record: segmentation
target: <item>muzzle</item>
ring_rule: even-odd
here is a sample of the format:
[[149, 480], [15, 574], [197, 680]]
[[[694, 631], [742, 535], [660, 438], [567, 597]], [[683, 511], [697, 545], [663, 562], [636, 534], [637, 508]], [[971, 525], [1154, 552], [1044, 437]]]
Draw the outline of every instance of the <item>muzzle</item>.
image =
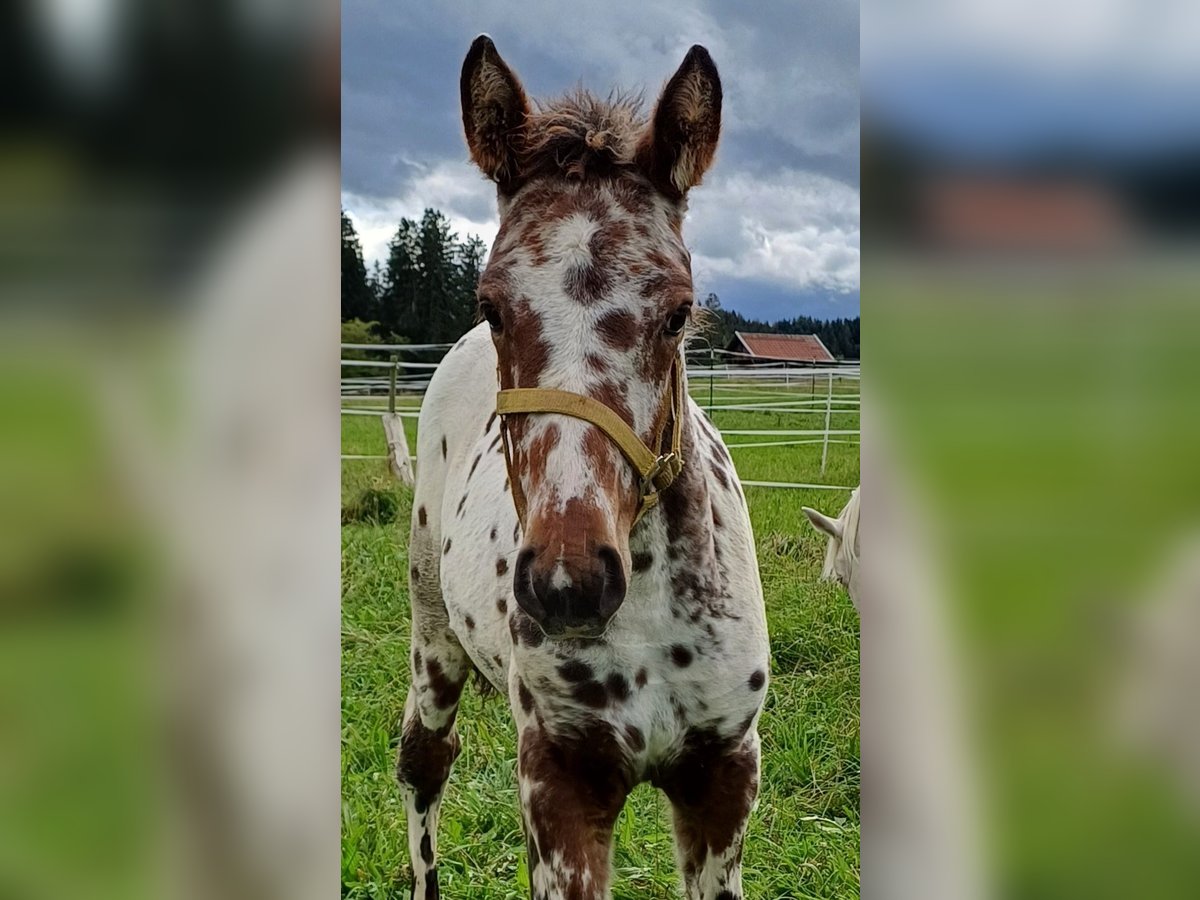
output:
[[514, 504], [523, 531], [526, 519], [526, 500], [521, 483], [513, 467], [506, 417], [511, 415], [545, 413], [565, 415], [588, 422], [601, 430], [617, 447], [639, 475], [639, 492], [638, 509], [633, 522], [635, 526], [648, 511], [658, 504], [661, 492], [670, 486], [682, 470], [684, 463], [681, 453], [681, 429], [686, 400], [682, 365], [678, 357], [672, 365], [669, 411], [673, 420], [669, 448], [664, 448], [667, 421], [658, 428], [655, 443], [659, 451], [651, 450], [620, 416], [610, 408], [589, 397], [565, 391], [536, 388], [517, 388], [498, 391], [495, 409], [500, 418], [500, 428]]

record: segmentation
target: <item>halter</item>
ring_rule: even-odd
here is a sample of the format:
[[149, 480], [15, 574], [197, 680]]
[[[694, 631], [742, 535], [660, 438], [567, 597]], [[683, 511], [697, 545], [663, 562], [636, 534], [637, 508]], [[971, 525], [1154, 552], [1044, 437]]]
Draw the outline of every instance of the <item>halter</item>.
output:
[[[611, 408], [587, 396], [559, 390], [535, 388], [519, 388], [499, 390], [496, 400], [496, 411], [500, 418], [500, 430], [514, 503], [521, 526], [525, 527], [526, 499], [518, 477], [514, 472], [506, 419], [508, 415], [535, 413], [561, 414], [586, 421], [602, 430], [622, 453], [639, 475], [639, 506], [633, 524], [637, 524], [648, 511], [657, 505], [661, 492], [671, 485], [683, 468], [684, 462], [681, 452], [681, 434], [686, 395], [683, 384], [683, 371], [677, 357], [672, 366], [671, 393], [671, 410], [673, 414], [670, 448], [666, 453], [652, 451], [625, 422]], [[666, 428], [664, 421], [655, 443], [661, 452]]]

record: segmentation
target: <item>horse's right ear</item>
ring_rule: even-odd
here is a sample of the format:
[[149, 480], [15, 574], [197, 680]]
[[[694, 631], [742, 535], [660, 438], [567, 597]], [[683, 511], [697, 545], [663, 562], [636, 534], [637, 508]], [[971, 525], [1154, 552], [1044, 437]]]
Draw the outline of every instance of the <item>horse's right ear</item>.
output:
[[833, 538], [841, 539], [842, 535], [842, 529], [840, 524], [837, 520], [831, 519], [818, 511], [814, 509], [802, 506], [802, 510], [816, 529], [824, 533]]
[[530, 110], [524, 90], [516, 76], [500, 56], [492, 40], [486, 35], [479, 35], [472, 44], [463, 64], [460, 86], [463, 123], [471, 158], [486, 175], [497, 183], [502, 192], [509, 193], [516, 189], [518, 149], [523, 138]]

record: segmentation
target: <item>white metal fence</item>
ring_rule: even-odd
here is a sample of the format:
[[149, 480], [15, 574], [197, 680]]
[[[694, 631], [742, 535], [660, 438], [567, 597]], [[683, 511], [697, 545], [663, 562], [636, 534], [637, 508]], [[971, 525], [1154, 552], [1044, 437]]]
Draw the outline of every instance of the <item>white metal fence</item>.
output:
[[[693, 347], [687, 352], [689, 393], [708, 414], [725, 411], [770, 413], [776, 416], [822, 414], [824, 424], [819, 428], [721, 428], [728, 449], [747, 452], [759, 448], [822, 444], [821, 475], [826, 471], [830, 445], [857, 445], [860, 440], [861, 371], [858, 362], [808, 365], [784, 361], [765, 362], [744, 354], [707, 347]], [[419, 416], [420, 402], [431, 376], [451, 344], [397, 345], [369, 344], [341, 344], [343, 351], [362, 351], [388, 359], [342, 359], [341, 415], [412, 418]], [[758, 487], [850, 491], [853, 486], [792, 482], [772, 482], [743, 480], [741, 484]], [[343, 460], [390, 459], [386, 456], [344, 454]], [[769, 440], [736, 440], [740, 438], [774, 438]]]

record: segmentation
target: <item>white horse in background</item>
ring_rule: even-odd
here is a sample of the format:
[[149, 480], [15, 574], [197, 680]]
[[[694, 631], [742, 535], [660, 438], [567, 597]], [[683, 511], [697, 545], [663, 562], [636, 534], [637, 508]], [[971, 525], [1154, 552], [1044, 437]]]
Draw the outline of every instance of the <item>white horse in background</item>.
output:
[[856, 487], [852, 492], [849, 500], [835, 520], [812, 508], [802, 507], [803, 511], [815, 528], [829, 536], [821, 577], [828, 580], [836, 580], [846, 587], [852, 601], [860, 613], [856, 576], [859, 551], [859, 532], [860, 488]]

